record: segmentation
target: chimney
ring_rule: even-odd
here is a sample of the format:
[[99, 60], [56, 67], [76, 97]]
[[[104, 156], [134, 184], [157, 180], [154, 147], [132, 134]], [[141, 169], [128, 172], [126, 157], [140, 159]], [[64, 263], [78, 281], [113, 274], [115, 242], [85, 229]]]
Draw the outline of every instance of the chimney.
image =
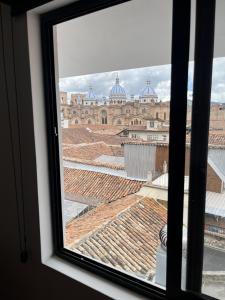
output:
[[168, 168], [167, 163], [165, 160], [163, 163], [163, 174], [168, 173]]

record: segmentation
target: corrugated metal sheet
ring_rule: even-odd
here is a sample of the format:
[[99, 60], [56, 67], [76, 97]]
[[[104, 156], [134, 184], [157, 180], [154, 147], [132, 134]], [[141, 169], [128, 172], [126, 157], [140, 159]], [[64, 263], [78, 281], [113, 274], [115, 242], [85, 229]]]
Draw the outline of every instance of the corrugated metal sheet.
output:
[[127, 174], [125, 170], [118, 170], [105, 167], [96, 166], [79, 163], [68, 161], [63, 160], [63, 166], [68, 168], [84, 170], [92, 171], [107, 174], [117, 176], [125, 178], [127, 178]]
[[118, 156], [106, 155], [102, 155], [98, 157], [94, 160], [98, 162], [109, 163], [114, 163], [124, 165], [124, 157]]
[[155, 168], [156, 146], [145, 144], [140, 145], [124, 144], [125, 169], [127, 173], [128, 178], [132, 178], [145, 180], [147, 179], [148, 171], [152, 171], [154, 174]]
[[225, 194], [223, 193], [218, 193], [206, 191], [206, 207], [205, 212], [216, 216], [225, 217]]
[[[152, 183], [154, 185], [161, 187], [168, 188], [168, 173], [164, 174], [155, 179]], [[188, 191], [189, 189], [189, 176], [185, 176], [184, 179], [184, 191]]]
[[208, 154], [208, 162], [210, 165], [221, 179], [225, 182], [225, 150], [223, 149], [209, 149]]

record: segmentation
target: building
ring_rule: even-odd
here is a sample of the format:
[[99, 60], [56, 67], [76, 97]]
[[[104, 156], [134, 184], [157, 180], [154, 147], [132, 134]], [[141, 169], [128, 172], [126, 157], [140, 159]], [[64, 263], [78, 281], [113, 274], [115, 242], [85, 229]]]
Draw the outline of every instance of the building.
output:
[[165, 121], [169, 121], [169, 102], [163, 102], [159, 101], [158, 96], [150, 85], [150, 81], [147, 81], [145, 87], [141, 90], [139, 98], [135, 99], [132, 95], [129, 99], [124, 88], [120, 84], [119, 78], [117, 74], [115, 83], [111, 89], [108, 97], [103, 97], [102, 99], [98, 99], [94, 92], [93, 87], [89, 87], [89, 90], [87, 94], [72, 94], [70, 104], [64, 103], [61, 104], [61, 109], [64, 115], [64, 118], [69, 120], [70, 125], [79, 124], [94, 124], [123, 125], [129, 126], [130, 125], [147, 125], [147, 118], [157, 119], [161, 119]]
[[108, 204], [103, 204], [83, 216], [68, 223], [66, 230], [66, 242], [67, 248], [85, 256], [99, 261], [102, 263], [144, 280], [152, 281], [155, 274], [156, 264], [156, 255], [157, 249], [160, 243], [158, 231], [165, 225], [167, 212], [165, 208], [153, 199], [134, 195], [131, 195]]
[[125, 136], [131, 139], [143, 140], [144, 141], [154, 141], [165, 142], [169, 142], [169, 126], [167, 126], [165, 121], [157, 118], [146, 118], [146, 126], [136, 125], [132, 125], [122, 130], [118, 135], [123, 136]]

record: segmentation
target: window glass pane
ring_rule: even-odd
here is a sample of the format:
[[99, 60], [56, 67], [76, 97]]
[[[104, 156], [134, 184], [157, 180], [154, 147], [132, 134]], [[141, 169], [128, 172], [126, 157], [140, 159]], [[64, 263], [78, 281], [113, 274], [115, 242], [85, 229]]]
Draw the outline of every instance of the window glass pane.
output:
[[55, 38], [57, 67], [59, 128], [62, 197], [64, 233], [64, 246], [75, 253], [149, 283], [165, 287], [166, 273], [166, 251], [163, 245], [163, 237], [166, 231], [167, 213], [169, 123], [170, 100], [172, 1], [144, 0], [136, 0], [62, 23], [55, 26]]
[[207, 177], [206, 199], [205, 218], [204, 253], [204, 260], [202, 284], [202, 293], [224, 300], [225, 298], [225, 189], [224, 191], [225, 173], [225, 28], [224, 14], [225, 8], [225, 1], [216, 1], [216, 16], [215, 39], [212, 82], [210, 120], [208, 154]]

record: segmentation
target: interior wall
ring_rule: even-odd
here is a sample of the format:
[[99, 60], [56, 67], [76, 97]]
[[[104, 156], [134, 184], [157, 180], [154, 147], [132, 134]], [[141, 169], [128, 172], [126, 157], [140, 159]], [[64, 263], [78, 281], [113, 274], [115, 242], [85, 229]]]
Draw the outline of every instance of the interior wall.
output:
[[172, 0], [133, 0], [65, 22], [57, 25], [57, 34], [59, 69], [59, 77], [65, 77], [102, 72], [156, 65], [169, 64], [171, 60], [172, 11]]
[[[0, 230], [1, 247], [0, 251], [1, 279], [0, 298], [9, 300], [22, 299], [64, 299], [73, 297], [75, 299], [109, 299], [109, 298], [71, 279], [70, 278], [43, 265], [41, 261], [41, 253], [39, 223], [37, 181], [34, 136], [33, 115], [28, 48], [26, 15], [11, 19], [9, 7], [0, 3], [0, 100], [1, 104], [0, 115], [0, 131], [1, 145], [0, 149], [1, 173]], [[21, 252], [20, 243], [23, 239], [24, 227], [27, 241], [28, 259], [26, 263], [22, 263], [20, 259]]]
[[[172, 12], [172, 0], [134, 0], [78, 18], [57, 25], [57, 37], [59, 61], [59, 77], [66, 77], [126, 69], [167, 64], [171, 63]], [[215, 41], [214, 57], [225, 57], [225, 21], [224, 16], [225, 4], [224, 0], [216, 0]], [[191, 0], [191, 28], [190, 51], [190, 61], [194, 61], [195, 10], [196, 0]]]

